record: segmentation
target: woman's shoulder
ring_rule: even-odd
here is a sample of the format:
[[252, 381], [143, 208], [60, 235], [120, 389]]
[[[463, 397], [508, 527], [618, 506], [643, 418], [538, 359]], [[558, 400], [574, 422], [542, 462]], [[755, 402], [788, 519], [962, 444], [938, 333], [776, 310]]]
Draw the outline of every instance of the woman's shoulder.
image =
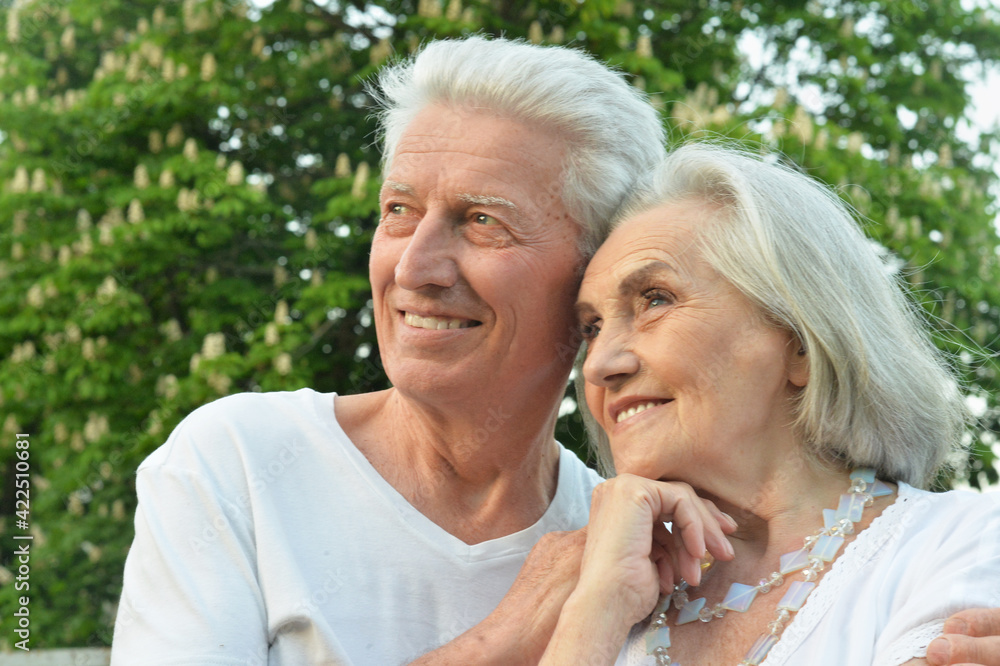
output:
[[902, 501], [911, 503], [916, 507], [923, 507], [933, 511], [957, 513], [969, 512], [980, 515], [994, 513], [1000, 511], [1000, 491], [990, 491], [982, 492], [966, 489], [949, 490], [942, 492], [934, 492], [913, 487], [903, 483], [899, 483], [899, 496]]
[[899, 515], [893, 522], [898, 526], [906, 526], [909, 532], [919, 534], [927, 538], [937, 538], [955, 541], [963, 538], [978, 539], [984, 530], [1000, 531], [1000, 491], [977, 492], [970, 490], [952, 490], [944, 492], [933, 492], [912, 487], [904, 483], [899, 483]]

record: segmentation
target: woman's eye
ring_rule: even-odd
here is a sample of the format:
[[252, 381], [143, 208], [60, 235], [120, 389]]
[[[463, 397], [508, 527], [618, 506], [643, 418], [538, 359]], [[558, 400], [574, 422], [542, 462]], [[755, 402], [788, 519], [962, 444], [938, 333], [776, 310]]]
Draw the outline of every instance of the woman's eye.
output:
[[497, 219], [489, 215], [480, 213], [474, 215], [473, 219], [476, 224], [483, 225], [496, 225], [500, 224]]
[[597, 337], [600, 330], [600, 327], [598, 323], [582, 323], [578, 325], [579, 333], [582, 339], [588, 341], [592, 340]]
[[673, 298], [669, 293], [657, 290], [652, 290], [644, 293], [643, 297], [648, 308], [668, 305], [673, 302]]

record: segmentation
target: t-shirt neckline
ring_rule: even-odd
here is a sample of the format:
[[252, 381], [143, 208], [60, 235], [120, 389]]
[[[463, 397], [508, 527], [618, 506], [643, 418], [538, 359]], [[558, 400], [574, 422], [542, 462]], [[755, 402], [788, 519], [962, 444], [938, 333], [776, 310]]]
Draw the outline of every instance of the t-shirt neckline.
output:
[[511, 555], [523, 556], [546, 532], [571, 529], [570, 518], [574, 513], [571, 489], [574, 485], [570, 477], [574, 466], [565, 457], [573, 454], [560, 445], [560, 457], [556, 492], [548, 507], [539, 520], [523, 530], [494, 539], [470, 545], [456, 537], [420, 512], [383, 477], [351, 440], [336, 419], [336, 393], [315, 393], [313, 406], [319, 421], [325, 425], [359, 475], [366, 481], [376, 496], [389, 508], [399, 513], [407, 526], [424, 537], [431, 544], [455, 557], [465, 561], [484, 560]]

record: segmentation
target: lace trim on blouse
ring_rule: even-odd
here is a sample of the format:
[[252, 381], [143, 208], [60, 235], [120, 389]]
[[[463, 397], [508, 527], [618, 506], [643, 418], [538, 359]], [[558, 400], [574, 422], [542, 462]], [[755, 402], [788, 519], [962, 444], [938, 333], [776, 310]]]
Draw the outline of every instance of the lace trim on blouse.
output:
[[[761, 666], [784, 666], [790, 657], [816, 628], [851, 583], [853, 577], [890, 548], [930, 501], [930, 497], [900, 482], [897, 500], [883, 511], [840, 555], [784, 631], [780, 640], [771, 651]], [[943, 619], [910, 630], [890, 646], [886, 656], [872, 666], [898, 666], [914, 658], [924, 658], [928, 644], [943, 631]], [[644, 637], [648, 624], [644, 621], [632, 628], [626, 641], [625, 648], [616, 663], [620, 666], [645, 666], [655, 664], [655, 660], [646, 654]]]
[[[817, 626], [844, 592], [856, 574], [889, 549], [889, 544], [898, 541], [904, 531], [930, 502], [930, 497], [915, 492], [909, 485], [899, 483], [897, 500], [883, 511], [845, 550], [822, 579], [805, 604], [784, 631], [781, 639], [772, 650], [761, 666], [781, 666]], [[913, 629], [893, 644], [893, 655], [909, 654], [904, 660], [891, 662], [893, 666], [919, 656], [924, 656], [929, 639], [921, 644], [923, 634]]]

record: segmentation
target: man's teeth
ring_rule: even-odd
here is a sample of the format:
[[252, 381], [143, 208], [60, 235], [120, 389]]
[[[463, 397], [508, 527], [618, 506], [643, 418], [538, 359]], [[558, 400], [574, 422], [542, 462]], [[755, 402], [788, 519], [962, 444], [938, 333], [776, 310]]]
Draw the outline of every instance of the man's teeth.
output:
[[458, 329], [471, 327], [473, 323], [468, 320], [433, 317], [424, 317], [406, 312], [404, 319], [406, 324], [414, 327], [432, 330]]
[[663, 403], [661, 402], [648, 402], [646, 403], [642, 403], [624, 410], [617, 415], [616, 422], [617, 424], [628, 418], [638, 413]]

